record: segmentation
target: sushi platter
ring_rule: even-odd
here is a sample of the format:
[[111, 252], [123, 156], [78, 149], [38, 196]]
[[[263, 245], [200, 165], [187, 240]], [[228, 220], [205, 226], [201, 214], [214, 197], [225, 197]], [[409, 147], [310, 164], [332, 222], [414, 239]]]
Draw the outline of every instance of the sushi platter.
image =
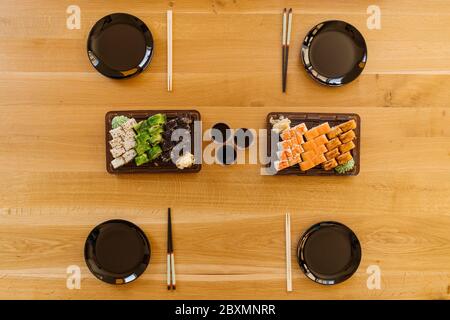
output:
[[[201, 171], [201, 162], [195, 161], [195, 145], [201, 146], [201, 135], [195, 135], [194, 128], [194, 122], [201, 119], [199, 112], [194, 110], [144, 110], [140, 111], [109, 111], [105, 116], [106, 169], [111, 174], [124, 173], [155, 173], [170, 172], [189, 173]], [[183, 151], [181, 155], [174, 156], [176, 149], [187, 140], [191, 143], [187, 146], [191, 151]], [[174, 140], [173, 133], [178, 129], [183, 129], [178, 132], [186, 133], [189, 137]]]
[[268, 154], [271, 160], [268, 165], [276, 175], [307, 175], [314, 176], [351, 175], [358, 175], [360, 168], [360, 117], [356, 114], [330, 113], [290, 113], [274, 112], [267, 115], [267, 128], [269, 133], [268, 144]]

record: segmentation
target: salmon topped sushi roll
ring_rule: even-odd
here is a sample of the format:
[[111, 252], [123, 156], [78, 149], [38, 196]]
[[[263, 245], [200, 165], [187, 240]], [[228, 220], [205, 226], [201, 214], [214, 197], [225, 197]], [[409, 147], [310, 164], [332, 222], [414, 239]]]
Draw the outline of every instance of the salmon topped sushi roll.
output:
[[306, 127], [305, 123], [301, 123], [292, 128], [296, 131], [297, 135], [298, 134], [302, 136], [306, 131], [308, 131], [307, 127]]
[[290, 130], [287, 130], [283, 131], [280, 135], [281, 139], [284, 140], [290, 140], [291, 136]]
[[308, 141], [301, 145], [305, 151], [314, 151], [316, 149], [316, 145], [314, 141], [312, 140]]
[[288, 160], [289, 166], [292, 166], [301, 162], [300, 154], [296, 154], [298, 155], [293, 155], [293, 157]]
[[330, 126], [328, 122], [326, 122], [316, 127], [317, 132], [318, 130], [319, 135], [323, 135], [328, 133], [331, 129]]
[[307, 141], [308, 141], [312, 140], [320, 135], [317, 129], [317, 127], [313, 128], [304, 133], [304, 135]]
[[357, 125], [355, 120], [353, 119], [339, 125], [339, 128], [344, 132], [354, 129], [355, 129]]
[[290, 149], [292, 146], [292, 144], [290, 140], [284, 140], [279, 142], [278, 141], [277, 147], [278, 145], [278, 150]]
[[289, 167], [289, 164], [287, 160], [284, 160], [280, 161], [274, 161], [274, 164], [275, 170], [279, 171]]
[[292, 150], [292, 154], [293, 156], [300, 155], [304, 151], [302, 147], [300, 145], [296, 145], [292, 147], [291, 152]]
[[279, 160], [286, 160], [286, 161], [290, 158], [292, 157], [292, 153], [290, 149], [287, 149], [279, 151], [278, 150], [277, 155]]
[[313, 161], [309, 160], [307, 161], [301, 162], [300, 165], [300, 170], [302, 171], [306, 171], [316, 166]]
[[313, 140], [316, 145], [318, 146], [323, 145], [328, 142], [328, 140], [325, 134], [323, 134], [319, 136]]
[[328, 139], [330, 139], [330, 140], [335, 138], [340, 134], [342, 133], [342, 130], [337, 126], [332, 128], [331, 129], [327, 134]]
[[339, 138], [342, 143], [346, 143], [355, 139], [356, 137], [355, 132], [352, 130], [350, 130], [340, 135]]

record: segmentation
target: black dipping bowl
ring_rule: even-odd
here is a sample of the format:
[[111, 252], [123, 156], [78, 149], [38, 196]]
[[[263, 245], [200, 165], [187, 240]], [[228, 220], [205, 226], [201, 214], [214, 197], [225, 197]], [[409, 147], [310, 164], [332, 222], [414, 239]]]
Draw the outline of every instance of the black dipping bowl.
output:
[[118, 79], [128, 78], [140, 73], [147, 67], [151, 60], [153, 53], [153, 38], [150, 31], [143, 21], [136, 17], [125, 13], [115, 13], [106, 16], [101, 19], [94, 25], [89, 34], [87, 42], [87, 52], [91, 63], [97, 71], [106, 76], [111, 78]]
[[360, 75], [366, 64], [367, 60], [367, 48], [366, 43], [362, 35], [354, 26], [342, 21], [333, 20], [320, 23], [310, 30], [303, 41], [301, 52], [301, 57], [304, 67], [309, 75], [315, 80], [320, 83], [329, 86], [340, 86], [348, 83], [354, 80]]
[[124, 220], [109, 220], [95, 227], [88, 236], [85, 245], [84, 254], [86, 263], [89, 269], [98, 279], [111, 284], [123, 284], [131, 282], [140, 276], [145, 270], [149, 264], [151, 253], [150, 244], [145, 234], [139, 227], [132, 223]]
[[300, 267], [307, 277], [318, 283], [326, 285], [333, 285], [344, 281], [352, 276], [358, 269], [361, 259], [361, 248], [360, 243], [353, 231], [341, 223], [335, 222], [321, 222], [310, 227], [300, 239], [297, 250], [297, 256]]

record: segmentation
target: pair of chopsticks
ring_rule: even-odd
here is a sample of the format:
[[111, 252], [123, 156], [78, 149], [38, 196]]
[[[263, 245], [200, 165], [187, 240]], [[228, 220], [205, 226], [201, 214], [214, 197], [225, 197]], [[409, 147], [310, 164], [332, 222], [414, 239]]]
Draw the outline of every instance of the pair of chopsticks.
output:
[[167, 89], [169, 92], [172, 91], [172, 53], [173, 55], [172, 48], [172, 10], [168, 10], [167, 13]]
[[168, 208], [168, 229], [167, 256], [167, 286], [168, 290], [172, 290], [170, 289], [176, 290], [175, 266], [174, 257], [173, 246], [172, 233], [171, 212], [171, 210], [172, 209]]
[[286, 93], [287, 73], [288, 63], [289, 49], [291, 33], [292, 19], [292, 9], [291, 7], [287, 13], [287, 8], [284, 8], [283, 15], [282, 38], [282, 91]]
[[291, 256], [291, 235], [290, 218], [290, 214], [286, 212], [285, 223], [286, 247], [286, 274], [287, 288], [287, 292], [291, 292], [292, 290], [292, 277]]

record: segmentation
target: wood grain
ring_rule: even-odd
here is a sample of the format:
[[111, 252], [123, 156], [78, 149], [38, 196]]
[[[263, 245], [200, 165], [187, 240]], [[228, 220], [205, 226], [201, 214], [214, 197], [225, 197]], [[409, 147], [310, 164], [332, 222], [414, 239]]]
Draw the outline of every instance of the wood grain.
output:
[[[133, 298], [138, 299], [249, 299], [399, 299], [407, 298], [448, 299], [450, 295], [450, 93], [447, 86], [450, 79], [450, 5], [448, 1], [380, 1], [382, 30], [368, 30], [366, 9], [373, 1], [283, 1], [282, 6], [294, 7], [294, 15], [287, 95], [281, 94], [281, 3], [275, 0], [223, 0], [143, 1], [86, 1], [2, 0], [0, 4], [0, 105], [2, 124], [0, 135], [0, 298], [55, 299]], [[266, 114], [273, 111], [357, 112], [362, 118], [361, 173], [356, 177], [280, 177], [260, 176], [258, 165], [239, 165], [227, 167], [206, 164], [198, 175], [108, 175], [104, 167], [104, 114], [112, 109], [196, 109], [201, 111], [204, 129], [221, 120], [233, 127], [263, 128]], [[350, 226], [358, 235], [364, 252], [361, 266], [353, 278], [335, 287], [324, 287], [307, 280], [293, 261], [294, 293], [287, 294], [285, 289], [284, 214], [291, 211], [292, 222], [293, 258], [298, 237], [312, 224], [324, 220], [337, 220]], [[155, 54], [149, 69], [138, 77], [125, 81], [113, 81], [100, 76], [90, 65], [85, 52], [87, 33], [95, 21], [110, 12], [127, 12], [137, 15], [149, 25], [155, 39]], [[369, 48], [368, 64], [361, 77], [348, 86], [332, 89], [318, 86], [302, 71], [298, 53], [303, 35], [316, 24], [327, 19], [343, 19], [355, 25], [365, 37]], [[88, 272], [83, 259], [84, 241], [89, 231], [98, 223], [111, 218], [124, 218], [139, 224], [149, 236], [153, 251], [150, 267], [138, 281], [125, 286], [115, 287], [101, 283]], [[166, 209], [173, 207], [174, 241], [177, 258], [177, 292], [167, 292], [165, 285]], [[165, 12], [169, 7], [174, 9], [174, 92], [166, 92]], [[66, 7], [71, 4], [81, 6], [81, 30], [66, 30]], [[81, 290], [66, 289], [66, 267], [77, 264], [82, 270]], [[377, 264], [382, 270], [381, 290], [368, 290], [366, 268]]]

